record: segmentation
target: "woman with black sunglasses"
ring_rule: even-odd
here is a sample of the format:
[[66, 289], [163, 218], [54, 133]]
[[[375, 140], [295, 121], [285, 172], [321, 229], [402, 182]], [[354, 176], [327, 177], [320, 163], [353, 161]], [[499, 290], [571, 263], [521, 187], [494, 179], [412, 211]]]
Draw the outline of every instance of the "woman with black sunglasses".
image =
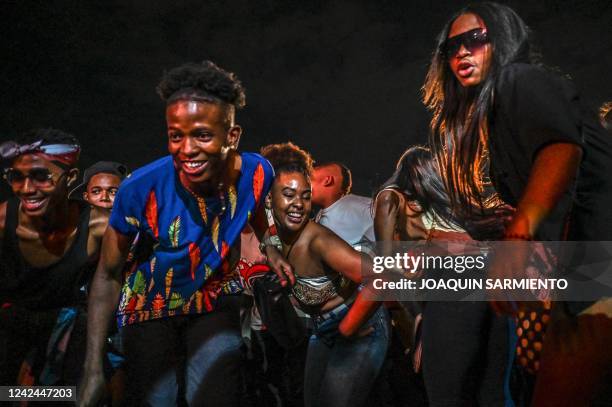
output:
[[[566, 80], [537, 64], [526, 24], [511, 8], [494, 3], [479, 3], [464, 8], [451, 17], [440, 33], [424, 86], [424, 102], [434, 115], [431, 121], [431, 144], [440, 163], [454, 211], [469, 219], [474, 214], [473, 203], [485, 208], [490, 200], [489, 179], [502, 200], [517, 209], [502, 238], [506, 240], [612, 240], [612, 178], [612, 142], [601, 130], [593, 115], [586, 114], [575, 88]], [[590, 405], [599, 384], [605, 383], [600, 362], [584, 357], [576, 364], [555, 349], [549, 336], [545, 343], [534, 403], [548, 403], [552, 405]], [[608, 317], [598, 321], [598, 333], [587, 342], [582, 329], [555, 334], [560, 342], [573, 340], [585, 349], [609, 340], [612, 326]], [[566, 303], [555, 305], [556, 311], [578, 325], [583, 316], [575, 317], [591, 304]], [[494, 264], [490, 271], [496, 275], [509, 277], [524, 270], [526, 265], [515, 258], [505, 264]], [[499, 311], [513, 313], [512, 302], [491, 303]], [[610, 366], [610, 350], [598, 349], [597, 354]], [[577, 375], [570, 366], [579, 366], [581, 373]]]
[[[74, 183], [78, 174], [76, 167], [80, 150], [79, 142], [72, 136], [55, 129], [40, 129], [28, 133], [16, 141], [5, 142], [0, 147], [0, 156], [8, 166], [3, 175], [15, 195], [0, 206], [0, 385], [12, 385], [28, 383], [43, 385], [77, 385], [85, 352], [85, 293], [81, 288], [89, 281], [98, 258], [102, 237], [108, 221], [108, 212], [90, 207], [82, 201], [69, 201], [68, 196], [69, 186]], [[18, 375], [25, 359], [31, 370], [18, 380]]]

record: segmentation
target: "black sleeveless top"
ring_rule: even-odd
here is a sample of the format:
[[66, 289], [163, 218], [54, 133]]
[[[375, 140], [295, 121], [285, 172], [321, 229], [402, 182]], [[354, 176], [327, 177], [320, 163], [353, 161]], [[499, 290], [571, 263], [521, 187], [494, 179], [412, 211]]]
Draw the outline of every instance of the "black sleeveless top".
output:
[[4, 303], [10, 303], [34, 310], [51, 309], [84, 304], [86, 300], [85, 292], [81, 289], [89, 280], [95, 268], [95, 264], [89, 261], [87, 250], [89, 232], [90, 206], [82, 202], [75, 238], [70, 248], [58, 262], [43, 268], [35, 268], [27, 264], [20, 250], [16, 231], [18, 223], [19, 199], [11, 198], [7, 203], [7, 207], [4, 238], [0, 258], [0, 306]]

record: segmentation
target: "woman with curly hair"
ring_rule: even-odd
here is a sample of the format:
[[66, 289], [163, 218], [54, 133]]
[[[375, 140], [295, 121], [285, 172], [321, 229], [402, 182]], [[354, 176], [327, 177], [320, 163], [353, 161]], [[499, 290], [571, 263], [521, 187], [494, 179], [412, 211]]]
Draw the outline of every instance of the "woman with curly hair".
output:
[[356, 329], [356, 334], [350, 338], [341, 337], [337, 327], [349, 310], [357, 293], [356, 284], [361, 283], [362, 261], [366, 269], [371, 263], [370, 258], [356, 251], [347, 243], [328, 229], [309, 219], [312, 206], [310, 177], [311, 169], [309, 157], [299, 160], [294, 157], [303, 154], [293, 145], [285, 144], [265, 148], [264, 152], [274, 166], [276, 176], [265, 205], [270, 208], [281, 245], [282, 253], [293, 267], [296, 275], [296, 281], [292, 288], [292, 293], [300, 309], [311, 316], [314, 324], [314, 331], [309, 341], [306, 362], [304, 384], [304, 398], [306, 407], [341, 406], [363, 406], [385, 359], [389, 337], [389, 327], [386, 312], [381, 306], [377, 308], [367, 322]]
[[[97, 399], [103, 384], [102, 369], [103, 344], [108, 325], [115, 310], [125, 349], [128, 388], [126, 397], [128, 405], [175, 405], [182, 400], [189, 405], [234, 406], [238, 404], [240, 388], [241, 339], [239, 313], [241, 287], [238, 276], [233, 272], [239, 252], [240, 233], [249, 222], [260, 236], [266, 229], [263, 201], [272, 182], [273, 170], [269, 163], [258, 154], [236, 151], [242, 130], [235, 122], [235, 111], [245, 105], [244, 89], [235, 75], [207, 61], [200, 64], [189, 63], [169, 71], [158, 86], [158, 92], [166, 104], [167, 139], [169, 155], [135, 171], [121, 186], [117, 194], [102, 249], [102, 255], [93, 282], [89, 300], [88, 345], [82, 404], [89, 405]], [[131, 240], [137, 233], [140, 241], [152, 241], [150, 255], [139, 261], [123, 276], [121, 272]], [[288, 265], [278, 257], [273, 269]]]
[[[501, 237], [505, 240], [612, 240], [612, 230], [612, 140], [603, 133], [593, 114], [586, 113], [576, 90], [570, 82], [538, 64], [530, 40], [530, 31], [522, 19], [510, 8], [501, 4], [483, 2], [467, 6], [453, 15], [440, 32], [423, 89], [425, 105], [432, 111], [431, 140], [455, 212], [468, 218], [487, 205], [489, 179], [502, 200], [517, 209]], [[610, 317], [598, 320], [599, 328], [593, 331], [578, 329], [562, 333], [551, 325], [544, 347], [534, 402], [552, 405], [589, 405], [604, 377], [598, 357], [611, 361], [611, 352], [601, 345], [609, 340], [612, 326]], [[566, 316], [557, 320], [572, 321], [566, 326], [588, 326], [593, 316], [580, 316], [591, 303], [555, 303], [553, 313]], [[490, 277], [509, 278], [517, 274], [523, 275], [526, 265], [523, 256], [506, 256], [503, 261], [495, 261], [490, 268]], [[558, 339], [559, 343], [582, 343], [581, 349], [598, 349], [598, 355], [580, 349], [580, 359], [570, 360], [553, 345]], [[517, 312], [514, 302], [492, 302], [497, 311]], [[577, 375], [571, 365], [590, 373]]]

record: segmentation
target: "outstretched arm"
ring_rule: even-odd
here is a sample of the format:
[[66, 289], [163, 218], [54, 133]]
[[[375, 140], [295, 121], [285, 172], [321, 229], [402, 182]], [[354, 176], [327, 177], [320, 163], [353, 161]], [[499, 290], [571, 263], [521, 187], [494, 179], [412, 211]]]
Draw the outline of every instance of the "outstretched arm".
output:
[[[397, 225], [397, 221], [401, 203], [398, 194], [391, 190], [386, 190], [379, 193], [376, 199], [375, 204], [374, 229], [377, 243], [382, 255], [388, 255], [392, 253], [392, 246]], [[361, 334], [367, 334], [367, 327], [363, 327], [380, 305], [379, 301], [366, 300], [366, 295], [374, 289], [369, 283], [359, 292], [349, 311], [339, 325], [339, 332], [346, 337], [358, 336]]]
[[369, 320], [381, 303], [382, 302], [367, 300], [365, 297], [367, 291], [373, 289], [371, 285], [367, 285], [360, 291], [350, 309], [339, 325], [339, 333], [345, 337], [351, 337], [359, 334], [364, 324]]
[[[293, 285], [295, 282], [295, 278], [292, 267], [275, 246], [265, 244], [265, 251], [268, 261], [268, 265], [271, 269], [279, 278], [281, 285], [285, 286], [288, 284]], [[264, 206], [260, 205], [250, 223], [257, 237], [260, 242], [266, 242], [269, 238], [269, 229]]]
[[[390, 255], [392, 252], [392, 246], [397, 225], [397, 221], [401, 203], [398, 194], [391, 190], [384, 190], [379, 193], [376, 199], [375, 204], [374, 229], [377, 243], [382, 255]], [[366, 293], [372, 290], [372, 286], [367, 284], [359, 293], [349, 311], [339, 326], [339, 331], [343, 336], [348, 337], [358, 335], [363, 326], [369, 319], [380, 305], [380, 302], [365, 299]]]
[[[370, 257], [355, 250], [349, 245], [331, 231], [325, 230], [312, 241], [314, 252], [320, 255], [324, 263], [347, 277], [351, 280], [357, 283], [361, 283], [363, 278], [363, 273], [371, 273], [373, 265]], [[366, 300], [363, 293], [371, 288], [368, 284], [358, 294], [348, 313], [342, 321], [339, 327], [339, 331], [343, 336], [347, 337], [369, 333], [367, 327], [360, 331], [364, 323], [368, 321], [371, 316], [379, 306], [381, 302]]]
[[[529, 239], [535, 234], [542, 223], [553, 210], [565, 192], [570, 188], [576, 177], [581, 159], [582, 152], [579, 146], [569, 143], [555, 143], [546, 146], [540, 150], [536, 156], [523, 194], [519, 200], [516, 212], [505, 233], [505, 240]], [[505, 254], [499, 259], [494, 261], [488, 272], [490, 278], [522, 278], [527, 255], [523, 247], [518, 247], [515, 252]], [[517, 310], [517, 305], [511, 301], [501, 300], [490, 302], [491, 306], [497, 313], [514, 314]], [[515, 277], [517, 272], [522, 274]]]
[[352, 281], [360, 284], [362, 280], [362, 271], [372, 271], [372, 261], [370, 257], [355, 250], [347, 243], [331, 231], [319, 225], [321, 231], [311, 242], [311, 246], [312, 252], [318, 255], [324, 263], [334, 270], [342, 274]]
[[87, 348], [84, 376], [79, 399], [79, 405], [84, 406], [96, 405], [103, 392], [104, 385], [103, 366], [104, 346], [110, 322], [118, 303], [122, 280], [122, 269], [128, 252], [131, 239], [109, 226], [104, 234], [101, 252], [101, 257], [96, 271], [93, 278], [88, 305]]

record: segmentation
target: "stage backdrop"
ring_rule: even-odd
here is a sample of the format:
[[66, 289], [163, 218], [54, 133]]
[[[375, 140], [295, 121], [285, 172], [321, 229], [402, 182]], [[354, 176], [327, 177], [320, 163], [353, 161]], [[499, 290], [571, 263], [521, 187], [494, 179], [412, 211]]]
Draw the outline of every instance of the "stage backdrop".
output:
[[[101, 160], [118, 160], [135, 168], [165, 154], [164, 106], [154, 91], [163, 71], [184, 62], [210, 59], [238, 74], [247, 89], [247, 108], [237, 116], [245, 131], [240, 148], [253, 151], [265, 144], [290, 140], [309, 150], [316, 160], [342, 160], [354, 171], [355, 191], [368, 196], [374, 186], [391, 173], [394, 163], [407, 146], [425, 141], [428, 116], [420, 101], [420, 91], [436, 35], [445, 20], [462, 2], [446, 0], [428, 1], [201, 1], [173, 1], [115, 0], [95, 2], [75, 1], [2, 1], [1, 26], [2, 35], [0, 140], [34, 127], [53, 126], [76, 134], [84, 144], [82, 166]], [[572, 76], [592, 108], [612, 98], [610, 70], [612, 63], [612, 5], [611, 1], [508, 1], [531, 26], [549, 64]]]

